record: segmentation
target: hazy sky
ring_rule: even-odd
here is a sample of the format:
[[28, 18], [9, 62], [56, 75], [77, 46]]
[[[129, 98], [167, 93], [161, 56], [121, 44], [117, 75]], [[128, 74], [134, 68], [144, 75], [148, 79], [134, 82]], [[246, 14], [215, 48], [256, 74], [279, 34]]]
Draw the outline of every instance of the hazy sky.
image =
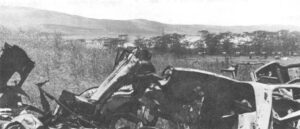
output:
[[177, 24], [198, 24], [221, 25], [246, 25], [269, 24], [300, 25], [300, 0], [0, 0], [0, 5], [16, 6], [31, 7], [41, 9], [51, 10], [93, 18], [104, 19], [148, 19], [166, 23]]

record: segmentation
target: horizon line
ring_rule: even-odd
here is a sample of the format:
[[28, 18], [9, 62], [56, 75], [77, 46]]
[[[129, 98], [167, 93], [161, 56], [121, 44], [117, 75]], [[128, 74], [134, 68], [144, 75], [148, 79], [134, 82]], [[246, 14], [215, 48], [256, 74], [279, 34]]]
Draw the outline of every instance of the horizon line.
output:
[[180, 25], [195, 26], [199, 25], [208, 26], [212, 26], [219, 27], [217, 26], [224, 27], [241, 27], [258, 26], [293, 26], [300, 27], [299, 25], [285, 24], [259, 24], [243, 25], [239, 24], [235, 25], [229, 25], [211, 24], [203, 24], [199, 23], [187, 24], [181, 24], [169, 23], [155, 20], [142, 18], [124, 19], [113, 19], [99, 18], [84, 16], [77, 14], [73, 14], [65, 12], [63, 12], [55, 10], [44, 9], [32, 7], [20, 6], [2, 5], [0, 5], [0, 7], [16, 8], [20, 8], [31, 9], [42, 11], [46, 11], [68, 15], [80, 17], [95, 20], [107, 20], [124, 21], [142, 20], [153, 22], [157, 22], [162, 24], [175, 25]]

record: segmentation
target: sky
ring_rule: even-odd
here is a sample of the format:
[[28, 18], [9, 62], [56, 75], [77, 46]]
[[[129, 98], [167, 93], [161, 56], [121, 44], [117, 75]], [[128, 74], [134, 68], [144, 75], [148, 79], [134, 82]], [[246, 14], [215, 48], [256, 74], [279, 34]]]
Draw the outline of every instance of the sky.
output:
[[295, 25], [300, 26], [300, 0], [0, 0], [0, 5], [9, 6], [18, 6], [49, 10], [87, 17], [91, 18], [124, 20], [133, 19], [146, 19], [172, 24], [194, 24], [217, 25], [227, 26], [240, 25], [274, 25], [278, 24], [283, 25]]

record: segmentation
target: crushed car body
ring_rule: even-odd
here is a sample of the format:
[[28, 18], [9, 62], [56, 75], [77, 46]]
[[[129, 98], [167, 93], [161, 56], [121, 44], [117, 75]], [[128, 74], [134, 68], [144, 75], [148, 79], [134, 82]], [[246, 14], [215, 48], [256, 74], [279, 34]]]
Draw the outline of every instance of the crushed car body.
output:
[[272, 61], [260, 67], [250, 74], [253, 82], [247, 82], [252, 85], [254, 91], [256, 104], [256, 108], [255, 112], [250, 112], [239, 114], [239, 121], [238, 128], [252, 129], [257, 128], [263, 128], [267, 129], [272, 128], [299, 128], [298, 121], [300, 117], [299, 110], [300, 106], [298, 101], [300, 93], [300, 85], [296, 85], [300, 83], [300, 63], [296, 63], [293, 61]]
[[[80, 94], [75, 94], [68, 91], [64, 90], [58, 100], [46, 91], [41, 88], [43, 87], [38, 87], [40, 91], [42, 96], [44, 95], [53, 100], [58, 104], [54, 114], [52, 115], [54, 119], [60, 119], [71, 118], [76, 120], [79, 126], [88, 128], [90, 127], [103, 128], [107, 128], [113, 126], [115, 121], [121, 118], [129, 119], [133, 122], [137, 122], [144, 121], [138, 118], [136, 113], [139, 109], [141, 104], [138, 100], [139, 96], [143, 94], [138, 91], [134, 85], [136, 83], [140, 83], [147, 84], [143, 87], [147, 87], [152, 81], [148, 81], [154, 71], [151, 62], [149, 61], [151, 57], [150, 53], [146, 50], [137, 48], [129, 51], [122, 51], [128, 54], [120, 54], [125, 56], [120, 58], [113, 70], [103, 82], [97, 87], [91, 88], [86, 90]], [[128, 85], [132, 85], [132, 88], [123, 88]], [[142, 93], [145, 90], [141, 90]], [[125, 94], [120, 92], [124, 92], [125, 90]], [[145, 82], [150, 82], [149, 83], [143, 83]]]
[[0, 58], [0, 115], [1, 123], [0, 121], [1, 128], [21, 127], [27, 129], [35, 129], [43, 126], [42, 122], [36, 117], [28, 112], [29, 110], [38, 112], [43, 113], [42, 111], [35, 107], [30, 105], [24, 104], [21, 96], [29, 97], [21, 87], [24, 82], [33, 68], [35, 63], [31, 60], [23, 49], [16, 45], [12, 45], [5, 43], [2, 49], [2, 54]]
[[253, 87], [255, 94], [256, 111], [239, 114], [238, 117], [238, 128], [243, 129], [272, 129], [297, 128], [297, 124], [300, 117], [300, 103], [289, 96], [285, 96], [281, 94], [278, 94], [278, 90], [283, 89], [300, 89], [299, 85], [284, 84], [272, 85], [268, 85], [260, 83], [254, 82], [249, 82]]
[[300, 82], [300, 62], [298, 63], [293, 62], [289, 61], [272, 61], [260, 67], [253, 72], [251, 76], [253, 81], [270, 84], [281, 84], [285, 83], [290, 84], [298, 82]]
[[[185, 121], [183, 116], [180, 113], [184, 106], [192, 103], [197, 99], [201, 100], [200, 109], [199, 118], [196, 122], [196, 128], [230, 129], [234, 128], [245, 129], [268, 129], [295, 128], [297, 125], [298, 117], [299, 103], [292, 98], [293, 95], [280, 94], [281, 89], [290, 89], [294, 90], [300, 88], [300, 86], [295, 84], [266, 84], [255, 82], [238, 81], [221, 75], [201, 70], [185, 68], [170, 67], [165, 70], [165, 72], [170, 75], [164, 80], [160, 81], [161, 85], [147, 90], [146, 95], [142, 100], [146, 103], [153, 103], [148, 105], [159, 109], [150, 109], [153, 110], [161, 117], [172, 121], [181, 123], [182, 122], [189, 123], [190, 120]], [[194, 107], [189, 110], [193, 111], [200, 107]]]
[[[284, 66], [280, 65], [276, 62], [272, 62], [263, 66], [255, 71], [253, 77], [254, 81], [251, 82], [239, 81], [220, 75], [202, 70], [172, 67], [167, 67], [161, 76], [155, 75], [155, 69], [150, 60], [151, 56], [147, 51], [137, 48], [121, 54], [115, 62], [115, 66], [113, 70], [103, 82], [97, 87], [91, 88], [86, 90], [80, 94], [75, 94], [68, 91], [64, 90], [58, 100], [41, 87], [48, 81], [36, 84], [40, 92], [41, 102], [42, 106], [50, 106], [45, 97], [55, 101], [58, 105], [52, 114], [48, 114], [43, 111], [36, 111], [43, 115], [39, 119], [33, 115], [26, 112], [27, 109], [36, 109], [29, 105], [16, 106], [19, 112], [14, 115], [9, 114], [12, 109], [3, 109], [2, 116], [6, 116], [7, 120], [2, 124], [2, 128], [7, 128], [11, 126], [23, 127], [27, 129], [35, 129], [44, 126], [49, 126], [57, 124], [57, 122], [72, 122], [86, 128], [114, 128], [116, 120], [123, 118], [128, 119], [136, 123], [141, 122], [145, 125], [155, 126], [158, 117], [165, 117], [154, 114], [152, 120], [143, 119], [138, 117], [137, 111], [148, 105], [156, 105], [149, 108], [149, 113], [157, 112], [169, 115], [166, 119], [184, 122], [185, 117], [180, 117], [179, 110], [182, 110], [184, 105], [191, 104], [197, 99], [201, 100], [201, 104], [198, 123], [203, 127], [215, 129], [225, 129], [229, 128], [242, 129], [274, 129], [297, 128], [300, 115], [300, 105], [295, 96], [299, 95], [300, 85], [290, 83], [299, 81], [281, 76], [286, 76], [289, 68], [297, 67], [299, 65], [292, 65]], [[24, 65], [20, 69], [6, 74], [12, 76], [17, 71], [20, 75], [22, 84], [35, 64], [29, 61], [25, 61]], [[260, 80], [270, 77], [272, 80], [276, 72], [277, 82], [265, 83]], [[25, 94], [25, 92], [20, 88], [21, 84], [16, 83], [17, 93]], [[285, 95], [281, 93], [288, 90]], [[5, 46], [10, 49], [13, 46]], [[151, 101], [143, 101], [147, 99]], [[51, 109], [47, 107], [44, 109]]]

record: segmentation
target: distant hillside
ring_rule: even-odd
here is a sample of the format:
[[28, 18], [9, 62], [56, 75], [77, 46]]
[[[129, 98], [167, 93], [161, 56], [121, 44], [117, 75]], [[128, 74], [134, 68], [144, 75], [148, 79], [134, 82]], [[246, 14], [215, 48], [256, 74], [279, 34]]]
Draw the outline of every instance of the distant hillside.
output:
[[82, 36], [97, 37], [105, 35], [111, 35], [124, 34], [145, 36], [146, 35], [159, 35], [163, 32], [168, 33], [173, 33], [196, 34], [200, 30], [207, 30], [211, 32], [223, 32], [227, 31], [236, 32], [240, 32], [260, 30], [275, 31], [282, 29], [296, 30], [300, 32], [300, 27], [296, 26], [284, 26], [280, 25], [276, 26], [275, 25], [245, 26], [222, 26], [200, 25], [180, 25], [168, 24], [152, 21], [142, 19], [128, 20], [117, 20], [97, 19], [87, 18], [79, 16], [66, 14], [52, 11], [41, 10], [30, 8], [18, 7], [14, 7], [0, 6], [0, 24], [10, 28], [19, 29], [17, 28], [27, 29], [31, 28], [41, 30], [39, 31], [57, 32], [61, 32], [67, 35], [72, 36]]

